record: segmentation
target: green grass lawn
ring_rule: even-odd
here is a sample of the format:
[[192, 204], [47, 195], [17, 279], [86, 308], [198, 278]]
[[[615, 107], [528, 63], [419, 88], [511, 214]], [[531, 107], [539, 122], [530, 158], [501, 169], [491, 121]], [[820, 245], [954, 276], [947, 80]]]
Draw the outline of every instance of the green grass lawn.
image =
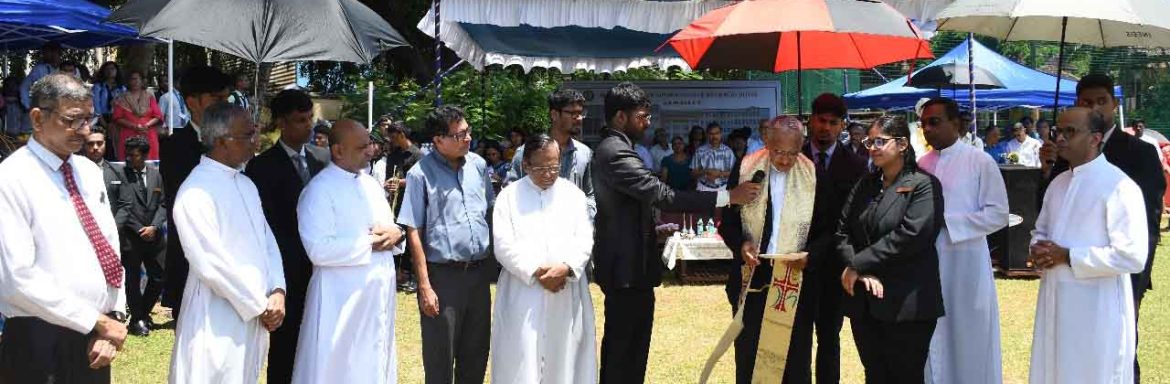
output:
[[[657, 308], [647, 383], [696, 383], [702, 365], [731, 318], [722, 285], [677, 285], [667, 284], [657, 290]], [[1140, 327], [1141, 341], [1139, 352], [1145, 383], [1170, 383], [1170, 284], [1170, 245], [1159, 248], [1153, 280], [1158, 289], [1148, 293], [1143, 304]], [[1034, 312], [1038, 280], [1002, 279], [996, 281], [999, 299], [1005, 383], [1025, 383], [1027, 379]], [[157, 330], [148, 338], [131, 337], [114, 365], [114, 377], [116, 383], [166, 383], [173, 335], [171, 330]], [[422, 366], [417, 305], [414, 296], [399, 294], [397, 333], [400, 383], [422, 383]], [[842, 383], [862, 383], [864, 378], [847, 320], [842, 333]], [[715, 369], [712, 383], [733, 383], [733, 352], [729, 352]], [[597, 314], [598, 338], [603, 327], [602, 295], [594, 285], [592, 291]], [[164, 314], [157, 320], [166, 320]]]

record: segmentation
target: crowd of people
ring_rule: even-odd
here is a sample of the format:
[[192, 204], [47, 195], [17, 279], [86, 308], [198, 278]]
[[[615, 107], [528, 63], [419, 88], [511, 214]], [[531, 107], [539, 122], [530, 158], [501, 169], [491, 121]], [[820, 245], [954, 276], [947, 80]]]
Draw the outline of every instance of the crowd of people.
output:
[[[718, 232], [736, 257], [727, 284], [728, 302], [745, 324], [735, 343], [736, 382], [746, 383], [766, 369], [780, 369], [785, 382], [811, 382], [814, 358], [817, 382], [839, 382], [842, 317], [848, 315], [868, 383], [1002, 382], [998, 306], [986, 236], [1008, 225], [1007, 192], [992, 148], [1018, 154], [1019, 162], [1042, 167], [1044, 198], [1029, 252], [1041, 278], [1031, 357], [1032, 383], [1137, 381], [1137, 313], [1149, 280], [1165, 183], [1151, 145], [1113, 126], [1112, 79], [1088, 75], [1077, 85], [1078, 106], [1060, 113], [1054, 125], [1020, 123], [1007, 143], [970, 134], [970, 117], [950, 98], [923, 101], [916, 116], [929, 150], [919, 157], [911, 144], [911, 126], [904, 117], [884, 116], [868, 124], [849, 120], [846, 102], [832, 93], [816, 97], [807, 120], [783, 115], [725, 136], [719, 122], [693, 127], [686, 140], [655, 129], [649, 146], [640, 143], [652, 123], [650, 98], [636, 84], [620, 83], [604, 96], [605, 135], [593, 148], [580, 141], [586, 98], [574, 89], [559, 89], [548, 96], [548, 133], [510, 132], [507, 147], [480, 141], [458, 106], [440, 105], [428, 113], [421, 133], [388, 119], [370, 131], [352, 119], [316, 126], [309, 95], [299, 90], [280, 91], [269, 103], [278, 143], [258, 154], [260, 133], [245, 93], [248, 79], [201, 66], [183, 71], [177, 88], [157, 98], [144, 90], [142, 74], [130, 72], [123, 88], [116, 65], [103, 65], [91, 86], [60, 66], [50, 45], [41, 54], [54, 70], [35, 70], [21, 107], [32, 136], [0, 166], [0, 309], [8, 319], [0, 348], [0, 382], [105, 383], [129, 333], [146, 337], [154, 327], [150, 311], [160, 299], [177, 321], [169, 373], [170, 383], [254, 383], [266, 371], [268, 383], [397, 382], [396, 290], [418, 291], [422, 368], [428, 383], [482, 383], [490, 363], [493, 382], [643, 383], [654, 325], [655, 291], [665, 271], [658, 246], [669, 231], [658, 226], [662, 211], [722, 216]], [[776, 348], [760, 341], [774, 268], [801, 269], [803, 281], [783, 365], [759, 356]], [[589, 282], [603, 291], [604, 333], [598, 341]], [[776, 254], [798, 255], [785, 261], [766, 260]]]

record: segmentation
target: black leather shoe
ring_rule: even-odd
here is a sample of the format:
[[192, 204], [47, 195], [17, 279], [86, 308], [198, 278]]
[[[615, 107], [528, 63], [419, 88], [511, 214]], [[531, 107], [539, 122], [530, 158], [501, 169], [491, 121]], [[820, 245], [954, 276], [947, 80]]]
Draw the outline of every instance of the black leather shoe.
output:
[[144, 320], [135, 320], [130, 322], [128, 326], [128, 332], [133, 335], [138, 336], [149, 336], [150, 330], [148, 323]]

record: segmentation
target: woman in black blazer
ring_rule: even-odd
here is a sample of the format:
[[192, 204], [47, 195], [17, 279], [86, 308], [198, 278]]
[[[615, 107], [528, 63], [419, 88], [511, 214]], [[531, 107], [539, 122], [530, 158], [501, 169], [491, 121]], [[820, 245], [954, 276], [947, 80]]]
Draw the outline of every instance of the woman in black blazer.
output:
[[845, 310], [850, 319], [855, 341], [865, 369], [867, 383], [922, 383], [930, 342], [937, 320], [944, 313], [940, 284], [938, 257], [934, 244], [943, 222], [943, 203], [941, 186], [936, 178], [917, 169], [907, 124], [904, 119], [886, 117], [875, 122], [880, 131], [875, 139], [865, 141], [877, 171], [862, 178], [853, 189], [842, 212], [842, 221], [837, 235], [839, 252], [846, 266], [840, 277], [847, 294]]

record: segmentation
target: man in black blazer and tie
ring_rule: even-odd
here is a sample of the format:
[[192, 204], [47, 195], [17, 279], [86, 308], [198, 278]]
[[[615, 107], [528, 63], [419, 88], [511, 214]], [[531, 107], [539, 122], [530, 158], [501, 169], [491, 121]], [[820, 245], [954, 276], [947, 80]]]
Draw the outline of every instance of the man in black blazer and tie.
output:
[[601, 350], [600, 383], [643, 383], [653, 325], [655, 295], [653, 288], [660, 284], [664, 266], [658, 251], [653, 209], [657, 208], [665, 211], [711, 213], [714, 208], [751, 201], [759, 194], [759, 184], [747, 183], [733, 190], [714, 192], [685, 192], [673, 190], [648, 170], [634, 148], [634, 143], [639, 142], [651, 122], [650, 101], [645, 92], [631, 83], [624, 82], [611, 89], [605, 96], [605, 116], [609, 129], [595, 150], [592, 161], [593, 183], [597, 205], [593, 254], [595, 268], [593, 277], [605, 295], [605, 327]]
[[[232, 83], [231, 77], [216, 69], [205, 66], [196, 66], [185, 71], [180, 82], [184, 100], [191, 117], [190, 122], [183, 128], [175, 130], [171, 135], [160, 139], [160, 157], [159, 170], [163, 179], [166, 207], [173, 207], [179, 187], [199, 162], [206, 149], [200, 141], [200, 126], [204, 109], [209, 106], [226, 100]], [[172, 317], [178, 319], [182, 298], [188, 272], [188, 263], [185, 257], [176, 228], [171, 224], [166, 235], [167, 250], [163, 304], [172, 308]], [[168, 209], [168, 222], [174, 222]]]
[[840, 378], [840, 345], [839, 334], [843, 323], [842, 300], [844, 293], [840, 283], [840, 276], [845, 266], [836, 253], [836, 239], [841, 209], [851, 189], [866, 172], [867, 158], [860, 158], [850, 146], [840, 144], [837, 140], [844, 126], [844, 120], [847, 110], [844, 100], [835, 94], [827, 93], [817, 96], [812, 105], [812, 114], [809, 118], [809, 141], [801, 150], [817, 167], [817, 184], [813, 218], [808, 239], [809, 265], [804, 268], [804, 287], [801, 292], [785, 376], [788, 383], [811, 383], [811, 366], [812, 332], [815, 324], [817, 340], [816, 362], [817, 370], [816, 383], [838, 383]]
[[[1152, 289], [1151, 272], [1156, 249], [1160, 236], [1159, 228], [1162, 210], [1162, 197], [1167, 185], [1162, 173], [1162, 167], [1155, 147], [1120, 129], [1115, 124], [1105, 133], [1102, 153], [1108, 162], [1118, 167], [1141, 188], [1145, 203], [1149, 241], [1148, 257], [1143, 272], [1131, 275], [1132, 288], [1136, 320], [1145, 293], [1148, 289]], [[1077, 106], [1090, 108], [1099, 112], [1103, 115], [1107, 124], [1112, 124], [1119, 102], [1113, 94], [1114, 83], [1112, 78], [1103, 74], [1090, 74], [1081, 78], [1076, 87]], [[1042, 167], [1046, 177], [1038, 196], [1043, 196], [1049, 182], [1058, 175], [1068, 169], [1068, 162], [1057, 158], [1055, 147], [1050, 138], [1045, 137], [1045, 143], [1041, 150]], [[1140, 369], [1135, 355], [1134, 368], [1135, 383], [1140, 381]]]
[[271, 333], [267, 377], [269, 383], [287, 383], [291, 381], [300, 326], [303, 318], [305, 297], [312, 271], [312, 264], [307, 255], [298, 232], [297, 203], [302, 190], [309, 180], [328, 164], [330, 157], [327, 149], [307, 145], [313, 134], [312, 130], [313, 120], [312, 101], [308, 94], [299, 90], [283, 90], [273, 98], [270, 105], [275, 128], [281, 132], [278, 142], [249, 162], [244, 173], [256, 184], [264, 213], [275, 237], [281, 254], [286, 281], [285, 318], [281, 327]]
[[[123, 241], [122, 263], [126, 272], [126, 292], [130, 316], [129, 333], [139, 336], [147, 336], [153, 323], [150, 314], [161, 293], [164, 280], [162, 263], [164, 259], [165, 245], [161, 231], [167, 224], [167, 210], [163, 205], [164, 194], [162, 178], [157, 168], [145, 162], [151, 146], [144, 138], [136, 137], [127, 140], [124, 149], [126, 164], [123, 170], [126, 183], [122, 186], [118, 206], [123, 220], [119, 221], [120, 235]], [[140, 286], [140, 277], [144, 265], [148, 280], [144, 293]]]
[[124, 182], [122, 175], [122, 166], [117, 164], [110, 163], [105, 158], [106, 150], [106, 132], [101, 126], [92, 126], [84, 144], [81, 154], [98, 165], [102, 169], [104, 182], [106, 186], [106, 201], [108, 201], [115, 217], [116, 222], [120, 223], [124, 220], [119, 215], [117, 201], [120, 195], [121, 186]]

